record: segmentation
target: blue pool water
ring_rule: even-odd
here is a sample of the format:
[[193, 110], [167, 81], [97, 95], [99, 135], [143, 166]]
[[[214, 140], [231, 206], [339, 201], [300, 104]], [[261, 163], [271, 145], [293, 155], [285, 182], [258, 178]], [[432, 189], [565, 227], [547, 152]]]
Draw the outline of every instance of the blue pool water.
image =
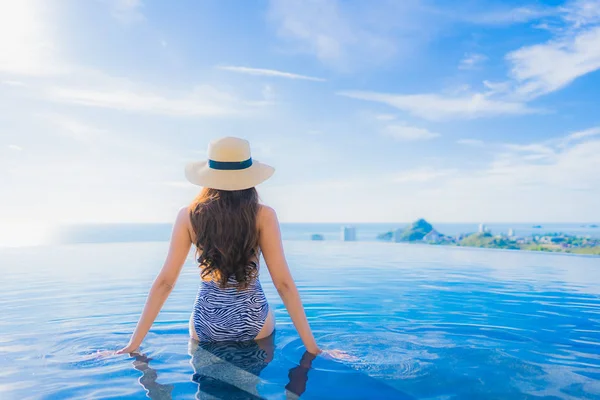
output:
[[0, 299], [0, 399], [137, 398], [167, 399], [266, 398], [351, 399], [600, 399], [600, 258], [565, 255], [386, 243], [285, 241], [285, 249], [318, 342], [325, 349], [342, 349], [356, 358], [350, 362], [316, 358], [309, 370], [298, 365], [303, 355], [302, 345], [264, 269], [261, 276], [267, 297], [276, 311], [277, 331], [270, 348], [225, 345], [199, 348], [188, 341], [187, 323], [198, 285], [197, 270], [190, 256], [175, 289], [143, 345], [143, 357], [96, 357], [95, 351], [123, 347], [134, 327], [151, 281], [162, 264], [167, 242], [82, 244], [0, 249], [0, 267], [3, 282]]

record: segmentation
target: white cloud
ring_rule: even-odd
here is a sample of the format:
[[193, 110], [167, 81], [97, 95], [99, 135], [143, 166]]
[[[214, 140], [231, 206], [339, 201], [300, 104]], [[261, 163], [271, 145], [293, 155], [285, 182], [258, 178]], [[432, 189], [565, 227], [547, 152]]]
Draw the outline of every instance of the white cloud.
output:
[[162, 185], [168, 186], [174, 188], [185, 189], [189, 189], [195, 186], [189, 182], [187, 181], [168, 181], [166, 182], [161, 182]]
[[576, 132], [570, 134], [565, 138], [569, 140], [569, 141], [576, 140], [593, 136], [598, 135], [600, 135], [600, 127], [593, 127], [595, 128], [591, 128], [584, 130]]
[[128, 88], [110, 88], [104, 89], [93, 87], [53, 87], [46, 90], [45, 95], [48, 99], [60, 102], [132, 112], [153, 113], [170, 116], [220, 116], [240, 113], [256, 107], [257, 103], [244, 102], [225, 92], [220, 91], [210, 86], [200, 86], [190, 93], [168, 96], [132, 86]]
[[567, 146], [573, 142], [579, 141], [594, 136], [600, 135], [600, 126], [591, 128], [575, 132], [568, 135], [561, 140], [558, 141], [558, 146], [563, 147]]
[[64, 72], [68, 70], [58, 57], [58, 49], [56, 45], [55, 34], [46, 22], [44, 17], [51, 16], [53, 11], [47, 2], [39, 0], [21, 0], [17, 1], [0, 1], [0, 72], [12, 74], [35, 76], [46, 76]]
[[404, 141], [414, 141], [427, 140], [435, 138], [441, 135], [437, 133], [431, 132], [427, 129], [399, 124], [387, 125], [383, 130], [383, 133], [388, 136], [390, 136], [397, 140]]
[[[434, 11], [426, 7], [419, 1], [408, 0], [400, 2], [379, 2], [375, 5], [370, 1], [347, 2], [338, 0], [270, 0], [269, 19], [276, 28], [278, 34], [286, 43], [285, 51], [311, 54], [327, 65], [343, 70], [357, 69], [362, 65], [378, 64], [398, 55], [409, 51], [428, 39], [438, 27], [432, 19], [438, 17]], [[426, 15], [431, 23], [427, 29], [422, 29], [422, 22]]]
[[400, 172], [391, 177], [391, 181], [396, 183], [427, 182], [440, 178], [449, 176], [454, 174], [458, 171], [454, 169], [436, 169], [428, 167], [422, 167], [424, 168], [413, 169]]
[[503, 144], [499, 147], [504, 150], [496, 155], [495, 164], [496, 167], [504, 167], [507, 165], [513, 165], [515, 161], [524, 162], [553, 162], [557, 155], [555, 149], [546, 142], [542, 143], [520, 144]]
[[[50, 1], [38, 0], [19, 0], [17, 1], [0, 1], [0, 72], [17, 75], [37, 77], [46, 77], [70, 74], [81, 68], [67, 61], [64, 56], [64, 52], [59, 44], [58, 31], [55, 27], [59, 25], [56, 14], [60, 9]], [[129, 23], [142, 20], [143, 16], [140, 11], [143, 3], [139, 0], [105, 0], [114, 16], [123, 22]]]
[[228, 71], [252, 75], [261, 76], [275, 77], [296, 80], [305, 80], [321, 82], [327, 81], [325, 79], [281, 71], [269, 69], [252, 68], [248, 67], [236, 66], [218, 66], [217, 69]]
[[[188, 92], [180, 93], [139, 84], [126, 79], [111, 76], [101, 71], [71, 62], [62, 57], [57, 44], [57, 38], [51, 27], [57, 22], [49, 3], [41, 0], [16, 1], [0, 2], [0, 73], [8, 73], [10, 78], [1, 81], [4, 86], [23, 87], [21, 95], [57, 102], [132, 112], [153, 113], [170, 116], [218, 116], [249, 113], [270, 103], [262, 98], [257, 101], [246, 101], [235, 95], [207, 85], [201, 85]], [[124, 22], [134, 22], [143, 18], [140, 11], [143, 5], [140, 0], [106, 0], [107, 6], [111, 8], [115, 16]], [[19, 80], [14, 79], [9, 75], [19, 75]], [[28, 78], [37, 78], [33, 85]]]
[[572, 2], [563, 8], [565, 14], [564, 18], [575, 26], [576, 28], [600, 22], [600, 3], [596, 0], [577, 0]]
[[90, 144], [98, 143], [99, 140], [103, 140], [110, 136], [110, 132], [104, 129], [98, 128], [80, 120], [70, 116], [54, 113], [44, 113], [37, 116], [46, 122], [56, 127], [59, 135], [67, 137], [79, 142]]
[[394, 198], [395, 203], [410, 202], [411, 206], [427, 218], [445, 220], [487, 220], [512, 222], [513, 221], [593, 221], [600, 218], [595, 204], [600, 193], [600, 176], [597, 172], [600, 168], [600, 140], [589, 140], [562, 148], [558, 146], [563, 137], [552, 141], [532, 144], [526, 146], [514, 145], [504, 147], [493, 158], [487, 167], [475, 169], [463, 169], [419, 190], [412, 190], [409, 196]]
[[484, 142], [482, 140], [472, 139], [461, 139], [456, 141], [458, 142], [456, 143], [460, 144], [475, 147], [480, 147], [484, 146]]
[[23, 87], [27, 85], [23, 82], [15, 80], [4, 80], [0, 82], [0, 84], [8, 86], [17, 87]]
[[262, 90], [262, 93], [261, 91], [264, 100], [268, 102], [272, 101], [276, 96], [275, 91], [271, 85], [265, 85]]
[[9, 145], [8, 146], [8, 147], [10, 150], [19, 152], [23, 150], [24, 149], [20, 146], [12, 144], [11, 144]]
[[531, 46], [526, 46], [510, 53], [505, 57], [512, 64], [511, 75], [518, 85], [516, 93], [527, 98], [532, 98], [558, 90], [566, 86], [579, 77], [600, 69], [600, 26], [598, 26], [545, 43]]
[[355, 91], [345, 91], [337, 94], [363, 100], [384, 103], [401, 110], [406, 111], [415, 116], [433, 120], [460, 118], [474, 118], [501, 115], [516, 115], [533, 113], [537, 111], [528, 107], [524, 103], [511, 101], [495, 100], [484, 94], [479, 93], [460, 95], [428, 94], [414, 94], [410, 95]]
[[478, 67], [487, 60], [487, 56], [482, 54], [474, 53], [465, 54], [464, 58], [460, 61], [458, 68], [462, 70], [467, 70], [474, 69]]
[[[394, 202], [408, 202], [424, 216], [432, 219], [449, 220], [453, 219], [470, 220], [519, 221], [594, 221], [600, 217], [595, 204], [600, 193], [600, 147], [600, 140], [596, 139], [598, 127], [574, 133], [581, 141], [562, 146], [573, 134], [541, 142], [524, 145], [518, 144], [503, 144], [486, 168], [455, 170], [451, 168], [415, 170], [399, 177], [406, 182], [426, 182], [442, 177], [419, 190], [411, 190], [410, 195], [405, 198], [394, 197]], [[399, 196], [405, 191], [400, 189]]]
[[[282, 188], [266, 187], [267, 198], [288, 220], [305, 221], [371, 222], [410, 221], [421, 217], [440, 222], [530, 222], [535, 221], [546, 222], [596, 221], [600, 219], [600, 211], [596, 204], [600, 194], [600, 158], [596, 156], [600, 151], [600, 139], [579, 144], [562, 150], [558, 149], [555, 158], [538, 160], [528, 158], [531, 153], [511, 152], [509, 157], [503, 148], [489, 163], [478, 168], [459, 169], [448, 163], [441, 167], [411, 169], [381, 176], [377, 175], [354, 176], [343, 182], [291, 185]], [[365, 203], [372, 205], [356, 215], [356, 208]], [[324, 190], [328, 191], [328, 196], [322, 196]], [[336, 189], [331, 191], [332, 184], [336, 184]], [[363, 189], [356, 191], [357, 186]]]
[[545, 144], [537, 143], [531, 144], [505, 144], [504, 147], [512, 151], [517, 152], [522, 152], [535, 153], [544, 155], [548, 155], [550, 156], [555, 154], [555, 152], [552, 148]]
[[494, 9], [480, 12], [465, 12], [456, 17], [473, 23], [488, 25], [507, 25], [512, 24], [525, 23], [546, 17], [550, 17], [555, 15], [560, 11], [556, 8], [550, 7], [540, 7], [527, 6], [523, 7], [510, 8], [508, 7]]
[[497, 94], [504, 94], [508, 93], [511, 89], [511, 83], [506, 81], [502, 82], [492, 82], [484, 79], [483, 84], [486, 89], [487, 89], [486, 94], [486, 95], [491, 96]]
[[379, 115], [375, 115], [375, 119], [379, 121], [391, 121], [396, 119], [397, 118], [395, 115], [391, 114], [377, 114]]
[[[501, 13], [495, 12], [479, 15], [479, 22], [485, 23], [535, 20], [545, 16], [552, 17], [559, 20], [562, 25], [560, 29], [552, 30], [554, 38], [544, 43], [525, 46], [507, 54], [506, 59], [510, 65], [510, 79], [503, 82], [482, 81], [485, 88], [483, 92], [464, 90], [459, 92], [447, 90], [441, 93], [403, 94], [391, 94], [360, 91], [346, 91], [339, 94], [354, 98], [384, 103], [422, 118], [435, 120], [457, 118], [465, 119], [489, 116], [530, 114], [543, 111], [530, 108], [527, 103], [537, 97], [563, 88], [579, 77], [600, 69], [600, 12], [600, 2], [589, 0], [577, 0], [560, 7], [508, 9]], [[459, 69], [470, 69], [485, 60], [485, 56], [478, 54], [470, 54], [461, 62]]]
[[515, 184], [535, 184], [543, 186], [553, 186], [565, 189], [573, 189], [577, 190], [599, 188], [600, 176], [596, 173], [600, 168], [600, 159], [596, 152], [600, 151], [600, 140], [593, 140], [593, 136], [600, 134], [600, 128], [597, 127], [569, 134], [563, 137], [550, 139], [542, 142], [526, 144], [503, 144], [504, 151], [497, 154], [486, 174], [504, 177], [510, 177]]
[[141, 0], [109, 0], [112, 4], [112, 15], [117, 19], [123, 23], [129, 24], [134, 23], [140, 22], [146, 20], [141, 10], [143, 4]]
[[320, 60], [330, 64], [334, 64], [347, 57], [348, 47], [368, 47], [367, 40], [373, 41], [372, 45], [381, 47], [382, 51], [389, 53], [394, 51], [393, 43], [385, 39], [371, 36], [369, 32], [362, 31], [344, 16], [337, 0], [317, 0], [308, 2], [293, 0], [272, 0], [270, 3], [271, 9], [269, 14], [271, 19], [278, 27], [279, 36], [295, 41], [304, 52], [315, 54]]
[[[491, 222], [555, 222], [594, 221], [600, 219], [600, 211], [596, 204], [600, 194], [600, 177], [597, 172], [600, 167], [600, 140], [592, 140], [599, 137], [591, 135], [566, 148], [558, 147], [564, 137], [553, 138], [551, 143], [537, 143], [554, 149], [556, 155], [542, 159], [533, 158], [537, 153], [527, 151], [523, 148], [512, 150], [503, 144], [486, 144], [486, 152], [496, 150], [489, 160], [476, 168], [468, 167], [461, 161], [444, 160], [424, 161], [423, 166], [417, 166], [394, 172], [366, 170], [351, 174], [339, 180], [328, 179], [280, 185], [268, 185], [261, 189], [261, 195], [268, 204], [272, 204], [286, 221], [299, 221], [374, 222], [409, 221], [421, 217], [442, 222], [486, 221]], [[356, 211], [362, 204], [371, 204], [357, 215]]]
[[[545, 189], [584, 190], [598, 189], [600, 182], [600, 176], [596, 173], [600, 168], [600, 158], [596, 157], [600, 149], [600, 141], [590, 141], [583, 143], [579, 143], [569, 148], [552, 150], [544, 149], [542, 144], [539, 148], [534, 145], [530, 146], [531, 154], [520, 155], [527, 149], [522, 148], [515, 154], [500, 154], [485, 173], [489, 176], [496, 176], [497, 181], [517, 186], [528, 185], [536, 185]], [[528, 157], [532, 154], [542, 157]]]
[[[70, 114], [52, 113], [41, 113], [35, 115], [47, 128], [47, 133], [60, 137], [71, 139], [76, 146], [77, 152], [85, 151], [89, 154], [93, 153], [102, 157], [108, 156], [116, 160], [120, 157], [127, 163], [133, 163], [135, 157], [146, 159], [152, 159], [157, 166], [161, 163], [157, 160], [175, 160], [178, 156], [165, 143], [158, 140], [147, 140], [148, 128], [143, 128], [147, 131], [141, 138], [132, 131], [136, 128], [128, 128], [126, 133], [121, 126], [111, 126], [106, 124], [105, 120], [94, 116], [83, 117]], [[66, 146], [71, 146], [66, 142], [61, 142]]]
[[568, 151], [577, 144], [583, 145], [595, 136], [600, 135], [600, 127], [594, 127], [571, 133], [562, 137], [549, 139], [541, 142], [523, 144], [509, 143], [505, 143], [498, 145], [502, 152], [498, 153], [496, 159], [496, 165], [514, 164], [515, 160], [521, 161], [525, 160], [530, 161], [543, 161], [546, 163], [555, 161], [564, 153]]

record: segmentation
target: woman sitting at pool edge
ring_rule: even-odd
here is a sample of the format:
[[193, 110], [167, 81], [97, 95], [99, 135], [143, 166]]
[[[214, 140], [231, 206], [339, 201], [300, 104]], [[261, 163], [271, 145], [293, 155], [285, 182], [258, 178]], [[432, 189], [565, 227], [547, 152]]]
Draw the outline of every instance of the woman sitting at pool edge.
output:
[[181, 209], [174, 224], [169, 251], [163, 267], [153, 283], [140, 318], [128, 344], [116, 353], [131, 353], [138, 349], [172, 290], [193, 243], [197, 250], [201, 281], [189, 325], [191, 338], [200, 341], [242, 341], [263, 339], [274, 333], [275, 320], [258, 278], [260, 253], [262, 253], [275, 286], [307, 351], [315, 355], [321, 352], [310, 329], [300, 297], [284, 256], [278, 220], [275, 211], [271, 208], [260, 204], [255, 186], [272, 176], [274, 169], [251, 158], [249, 143], [243, 139], [228, 137], [209, 143], [208, 160], [187, 164], [185, 171], [186, 178], [192, 183], [204, 187], [190, 207]]

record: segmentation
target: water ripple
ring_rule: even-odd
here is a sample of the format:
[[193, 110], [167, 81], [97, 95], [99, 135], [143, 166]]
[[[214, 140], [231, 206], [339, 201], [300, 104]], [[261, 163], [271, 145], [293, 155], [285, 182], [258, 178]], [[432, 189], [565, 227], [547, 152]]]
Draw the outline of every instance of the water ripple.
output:
[[[286, 311], [264, 270], [261, 279], [278, 321], [273, 347], [242, 349], [244, 355], [235, 359], [230, 353], [205, 353], [200, 364], [188, 337], [188, 320], [198, 283], [197, 268], [189, 260], [178, 284], [143, 345], [141, 356], [100, 356], [97, 351], [117, 349], [126, 343], [145, 301], [146, 294], [164, 255], [164, 243], [129, 245], [82, 245], [0, 252], [0, 262], [9, 285], [0, 295], [0, 388], [2, 399], [125, 398], [202, 398], [235, 392], [239, 398], [283, 398], [286, 387], [305, 398], [413, 398], [446, 399], [495, 398], [525, 399], [540, 398], [589, 399], [600, 398], [600, 271], [597, 259], [530, 254], [477, 251], [383, 244], [286, 243], [286, 250], [316, 339], [324, 349], [340, 349], [354, 357], [345, 361], [317, 358], [309, 371], [303, 368], [304, 350]], [[251, 362], [252, 367], [235, 363], [239, 358]]]

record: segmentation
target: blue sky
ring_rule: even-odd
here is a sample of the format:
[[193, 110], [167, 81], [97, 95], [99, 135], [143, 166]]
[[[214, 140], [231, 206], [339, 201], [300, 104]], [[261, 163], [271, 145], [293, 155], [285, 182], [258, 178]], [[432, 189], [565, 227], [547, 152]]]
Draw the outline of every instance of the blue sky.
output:
[[241, 136], [251, 141], [254, 157], [275, 166], [278, 172], [259, 189], [263, 200], [277, 209], [281, 221], [328, 222], [410, 221], [421, 216], [437, 222], [588, 222], [600, 220], [600, 0], [584, 0], [561, 2], [467, 1], [361, 0], [182, 1], [170, 2], [144, 0], [23, 1], [0, 4], [0, 180], [1, 194], [0, 220], [5, 226], [87, 222], [140, 222], [171, 221], [179, 208], [191, 200], [198, 190], [183, 180], [184, 163], [204, 158], [208, 141], [223, 136]]

